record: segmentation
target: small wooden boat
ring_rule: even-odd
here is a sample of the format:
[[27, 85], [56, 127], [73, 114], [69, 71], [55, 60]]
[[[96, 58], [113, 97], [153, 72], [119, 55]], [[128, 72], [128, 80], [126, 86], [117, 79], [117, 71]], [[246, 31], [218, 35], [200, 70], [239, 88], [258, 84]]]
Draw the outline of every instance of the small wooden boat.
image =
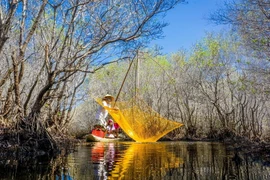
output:
[[91, 134], [87, 135], [86, 140], [88, 142], [111, 142], [120, 141], [123, 139], [121, 138], [116, 138], [113, 136], [105, 137], [105, 132], [99, 129], [95, 129], [93, 130], [92, 130]]
[[113, 138], [107, 137], [109, 138], [105, 137], [101, 137], [91, 134], [90, 134], [86, 137], [86, 141], [89, 142], [115, 142], [120, 141], [123, 139], [121, 138]]

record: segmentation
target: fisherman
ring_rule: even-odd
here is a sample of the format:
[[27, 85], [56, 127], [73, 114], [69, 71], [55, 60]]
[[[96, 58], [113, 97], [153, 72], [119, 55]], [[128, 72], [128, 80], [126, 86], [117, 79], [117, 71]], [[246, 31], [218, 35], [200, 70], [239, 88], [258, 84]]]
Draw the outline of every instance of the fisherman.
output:
[[97, 124], [99, 124], [103, 126], [104, 127], [108, 126], [107, 125], [107, 123], [106, 119], [108, 115], [108, 110], [104, 108], [114, 109], [112, 110], [116, 110], [119, 108], [112, 108], [111, 105], [114, 100], [114, 97], [109, 94], [105, 95], [102, 99], [102, 106], [100, 106], [96, 114], [96, 118]]

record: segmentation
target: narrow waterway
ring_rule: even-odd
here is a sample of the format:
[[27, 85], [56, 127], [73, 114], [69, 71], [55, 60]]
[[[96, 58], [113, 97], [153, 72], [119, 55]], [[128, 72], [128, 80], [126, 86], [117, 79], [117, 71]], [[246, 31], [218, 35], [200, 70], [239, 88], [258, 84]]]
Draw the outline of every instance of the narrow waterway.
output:
[[1, 174], [0, 179], [67, 179], [86, 180], [103, 179], [134, 179], [141, 180], [188, 179], [203, 179], [207, 180], [211, 179], [216, 180], [223, 179], [262, 180], [270, 179], [270, 167], [241, 154], [242, 152], [228, 151], [222, 143], [200, 142], [167, 142], [147, 143], [125, 142], [104, 143], [98, 142], [77, 146], [75, 151], [67, 156], [59, 156], [58, 158], [45, 162], [40, 161], [34, 162], [32, 165], [24, 166], [15, 160], [2, 160], [2, 165], [0, 171]]

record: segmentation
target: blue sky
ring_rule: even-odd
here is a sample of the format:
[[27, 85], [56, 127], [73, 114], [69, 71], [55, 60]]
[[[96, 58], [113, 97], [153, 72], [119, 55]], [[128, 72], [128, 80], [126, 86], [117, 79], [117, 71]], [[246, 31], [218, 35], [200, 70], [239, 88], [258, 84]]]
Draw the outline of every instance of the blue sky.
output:
[[180, 4], [176, 7], [168, 12], [166, 17], [165, 17], [164, 21], [169, 23], [169, 25], [163, 29], [164, 35], [165, 37], [162, 39], [153, 41], [150, 46], [157, 45], [163, 47], [162, 53], [170, 53], [177, 52], [177, 50], [182, 49], [189, 50], [192, 46], [194, 44], [202, 39], [206, 34], [206, 32], [218, 32], [224, 29], [224, 26], [216, 25], [208, 20], [209, 14], [217, 9], [222, 6], [225, 0], [187, 0], [189, 4]]

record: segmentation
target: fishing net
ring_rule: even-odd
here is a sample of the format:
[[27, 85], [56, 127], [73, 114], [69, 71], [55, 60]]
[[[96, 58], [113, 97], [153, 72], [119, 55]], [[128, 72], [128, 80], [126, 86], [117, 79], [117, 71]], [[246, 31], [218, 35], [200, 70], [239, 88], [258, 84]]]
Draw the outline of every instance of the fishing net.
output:
[[[163, 117], [158, 113], [156, 112], [143, 101], [137, 98], [131, 98], [130, 100], [122, 102], [116, 102], [115, 107], [119, 108], [119, 110], [114, 110], [104, 107], [104, 108], [108, 110], [109, 114], [113, 117], [114, 121], [117, 122], [124, 132], [131, 138], [137, 142], [155, 142], [169, 132], [183, 125], [183, 124], [173, 121], [167, 119]], [[102, 107], [102, 99], [96, 99], [96, 100]]]
[[[113, 118], [115, 122], [117, 122], [125, 133], [131, 138], [138, 142], [155, 142], [169, 132], [183, 125], [181, 123], [169, 120], [163, 117], [155, 111], [139, 97], [144, 97], [146, 93], [150, 94], [154, 92], [155, 84], [163, 80], [167, 82], [171, 82], [171, 77], [168, 76], [164, 69], [160, 70], [160, 64], [157, 67], [156, 60], [155, 63], [152, 59], [145, 55], [138, 55], [136, 61], [135, 59], [129, 63], [129, 67], [123, 82], [121, 86], [118, 94], [116, 98], [116, 103], [113, 102], [113, 106], [119, 108], [119, 111], [107, 109], [109, 113]], [[164, 64], [163, 67], [168, 67], [167, 61], [161, 58], [159, 63]], [[102, 106], [102, 98], [95, 98], [96, 101]], [[122, 77], [122, 71], [119, 75], [114, 77], [111, 81], [116, 77]], [[159, 88], [166, 87], [165, 85], [161, 87], [157, 87]], [[127, 67], [122, 64], [123, 68]]]

